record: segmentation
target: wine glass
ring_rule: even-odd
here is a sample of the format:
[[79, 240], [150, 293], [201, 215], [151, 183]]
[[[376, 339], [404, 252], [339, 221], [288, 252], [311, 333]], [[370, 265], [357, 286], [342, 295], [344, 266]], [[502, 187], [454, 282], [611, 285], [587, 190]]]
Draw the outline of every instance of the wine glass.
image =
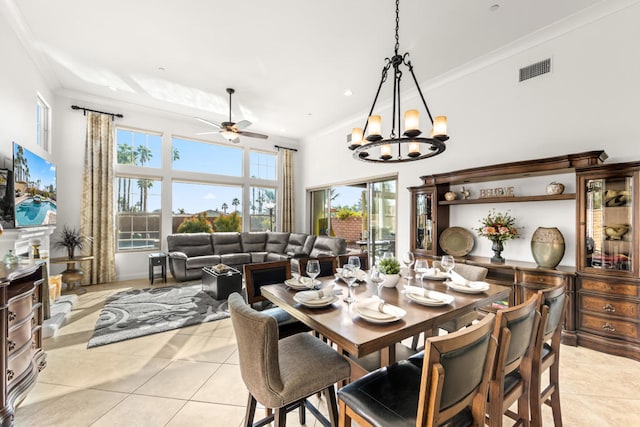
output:
[[307, 275], [312, 279], [312, 283], [311, 287], [314, 287], [316, 284], [316, 278], [320, 273], [320, 265], [318, 260], [310, 260], [307, 262], [306, 271]]
[[384, 273], [380, 272], [377, 266], [373, 266], [371, 270], [370, 277], [371, 282], [373, 282], [377, 287], [377, 295], [380, 300], [382, 299], [380, 295], [383, 281], [384, 283], [385, 277]]
[[413, 274], [412, 273], [411, 268], [415, 262], [415, 258], [413, 253], [410, 251], [406, 251], [408, 252], [405, 252], [402, 259], [403, 263], [407, 266], [408, 270], [407, 278], [409, 279], [413, 278]]
[[361, 268], [360, 258], [357, 256], [349, 256], [348, 259], [348, 264], [352, 266], [357, 270]]
[[445, 269], [448, 276], [453, 268], [455, 267], [455, 261], [452, 255], [443, 255], [441, 259], [441, 267]]
[[347, 284], [348, 290], [348, 294], [344, 301], [350, 304], [356, 301], [356, 299], [352, 297], [351, 288], [353, 284], [356, 280], [356, 269], [352, 265], [346, 264], [343, 267], [341, 275], [343, 279]]
[[420, 275], [420, 277], [421, 285], [424, 278], [424, 275], [428, 272], [429, 266], [428, 261], [425, 259], [417, 259], [415, 263], [415, 272]]

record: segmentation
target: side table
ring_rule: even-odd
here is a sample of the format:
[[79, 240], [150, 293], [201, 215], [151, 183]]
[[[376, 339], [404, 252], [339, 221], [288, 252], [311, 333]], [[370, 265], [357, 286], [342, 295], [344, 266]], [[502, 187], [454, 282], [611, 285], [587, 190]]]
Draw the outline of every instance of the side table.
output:
[[49, 262], [57, 264], [66, 263], [67, 265], [66, 269], [61, 273], [63, 282], [67, 284], [67, 291], [75, 291], [79, 294], [83, 294], [87, 292], [85, 288], [84, 290], [80, 285], [84, 272], [80, 269], [76, 267], [76, 262], [80, 262], [93, 260], [95, 256], [78, 256], [73, 258], [64, 257], [58, 258], [52, 258]]
[[161, 277], [165, 284], [167, 280], [166, 275], [166, 263], [167, 255], [163, 251], [158, 253], [150, 253], [148, 257], [149, 259], [149, 282], [153, 285], [156, 274], [154, 270], [157, 266], [161, 267], [160, 279]]

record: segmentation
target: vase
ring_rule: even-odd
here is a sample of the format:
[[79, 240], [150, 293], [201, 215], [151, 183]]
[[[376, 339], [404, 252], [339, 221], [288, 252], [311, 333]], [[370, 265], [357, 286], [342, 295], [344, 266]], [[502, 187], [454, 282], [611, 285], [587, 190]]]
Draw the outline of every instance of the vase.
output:
[[556, 267], [563, 258], [565, 250], [565, 242], [563, 236], [558, 228], [554, 227], [538, 227], [534, 232], [531, 239], [531, 249], [534, 260], [539, 267], [552, 268]]
[[504, 263], [505, 259], [501, 256], [501, 252], [502, 252], [504, 248], [503, 244], [501, 240], [494, 240], [492, 244], [492, 249], [494, 253], [494, 255], [491, 259], [492, 264], [493, 263]]
[[400, 276], [399, 274], [386, 274], [384, 280], [381, 285], [387, 288], [395, 288], [399, 280]]

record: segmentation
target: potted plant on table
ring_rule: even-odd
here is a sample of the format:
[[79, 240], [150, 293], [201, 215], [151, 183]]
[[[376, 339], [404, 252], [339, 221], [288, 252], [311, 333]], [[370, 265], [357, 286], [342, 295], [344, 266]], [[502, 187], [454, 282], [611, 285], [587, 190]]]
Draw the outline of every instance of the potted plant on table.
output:
[[400, 275], [399, 276], [400, 268], [400, 264], [397, 258], [393, 257], [388, 257], [382, 259], [379, 263], [378, 267], [379, 271], [385, 275], [385, 279], [382, 283], [382, 286], [389, 288], [393, 288], [397, 285]]
[[73, 259], [75, 255], [75, 249], [81, 250], [85, 248], [89, 244], [92, 242], [92, 237], [82, 236], [77, 228], [69, 228], [66, 224], [60, 234], [60, 239], [54, 243], [54, 247], [59, 248], [65, 248], [69, 259]]

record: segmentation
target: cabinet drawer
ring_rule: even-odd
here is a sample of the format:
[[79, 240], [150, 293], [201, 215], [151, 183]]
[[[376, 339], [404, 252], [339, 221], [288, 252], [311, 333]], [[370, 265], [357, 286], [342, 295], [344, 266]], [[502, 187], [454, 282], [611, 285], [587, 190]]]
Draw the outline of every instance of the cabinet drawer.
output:
[[20, 296], [19, 298], [15, 299], [9, 304], [8, 313], [9, 326], [21, 322], [25, 318], [29, 316], [30, 317], [32, 313], [32, 293], [28, 293]]
[[7, 340], [7, 354], [10, 355], [17, 351], [27, 342], [31, 340], [32, 334], [32, 325], [31, 318], [27, 318], [22, 320], [22, 322], [11, 329], [10, 329]]
[[579, 306], [581, 310], [587, 310], [606, 315], [611, 316], [625, 317], [634, 320], [638, 320], [639, 306], [640, 304], [630, 301], [613, 300], [608, 298], [603, 298], [590, 295], [579, 295]]
[[566, 285], [568, 281], [567, 280], [566, 276], [562, 276], [549, 274], [544, 274], [539, 272], [519, 271], [519, 282], [523, 282], [527, 283], [543, 285], [548, 286], [554, 286], [559, 285], [564, 283]]
[[621, 282], [614, 278], [610, 280], [601, 280], [585, 278], [580, 279], [580, 286], [582, 290], [601, 292], [625, 296], [635, 297], [639, 296], [639, 287], [637, 284]]
[[32, 356], [33, 352], [31, 343], [27, 343], [29, 344], [18, 349], [18, 351], [10, 357], [8, 359], [8, 365], [6, 375], [7, 380], [9, 384], [18, 379], [24, 372], [29, 366], [32, 361]]
[[595, 315], [581, 313], [579, 329], [582, 329], [594, 332], [601, 335], [629, 340], [638, 341], [638, 324], [634, 322], [618, 319], [602, 317]]

